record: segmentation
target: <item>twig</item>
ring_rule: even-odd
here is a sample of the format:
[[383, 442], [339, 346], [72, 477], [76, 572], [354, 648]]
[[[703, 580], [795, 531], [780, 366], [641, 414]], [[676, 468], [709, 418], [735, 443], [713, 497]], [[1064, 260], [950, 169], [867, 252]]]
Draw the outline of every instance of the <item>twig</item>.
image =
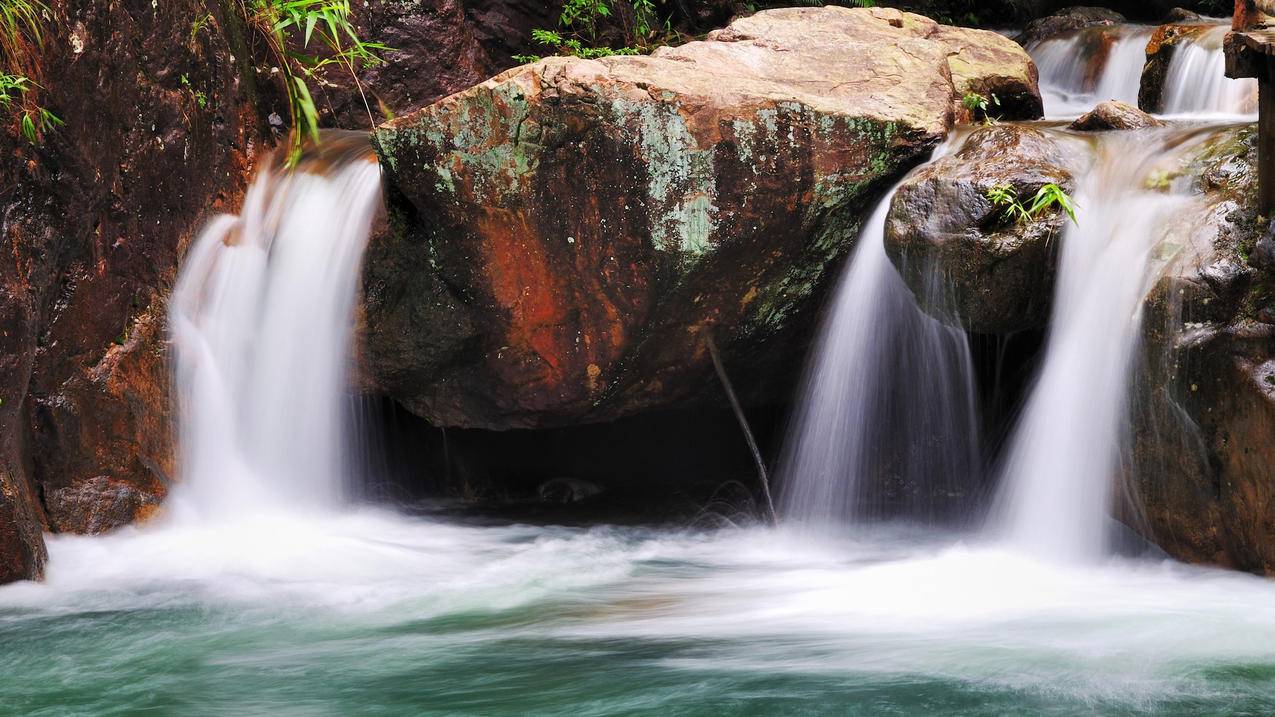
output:
[[778, 525], [778, 519], [770, 491], [767, 470], [746, 417], [731, 384], [713, 338], [710, 332], [705, 332], [705, 338], [717, 375], [728, 398], [754, 460], [763, 494], [768, 508], [772, 525]]

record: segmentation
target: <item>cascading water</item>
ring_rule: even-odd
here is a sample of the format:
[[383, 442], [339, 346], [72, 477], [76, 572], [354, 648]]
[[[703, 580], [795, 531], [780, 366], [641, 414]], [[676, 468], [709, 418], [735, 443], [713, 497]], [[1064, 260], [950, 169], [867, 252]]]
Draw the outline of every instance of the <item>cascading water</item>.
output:
[[[1027, 48], [1039, 68], [1041, 89], [1048, 117], [1057, 119], [1072, 118], [1093, 108], [1097, 102], [1117, 100], [1134, 105], [1138, 105], [1147, 48], [1156, 28], [1139, 25], [1120, 25], [1085, 28], [1031, 43]], [[1193, 36], [1183, 37], [1173, 49], [1163, 87], [1161, 114], [1169, 115], [1242, 115], [1256, 112], [1256, 82], [1252, 80], [1234, 80], [1226, 77], [1223, 42], [1230, 25], [1216, 24]]]
[[170, 325], [175, 359], [175, 386], [178, 397], [181, 483], [171, 502], [175, 515], [223, 518], [276, 509], [331, 508], [341, 499], [347, 469], [343, 423], [344, 397], [349, 368], [354, 299], [360, 263], [380, 197], [380, 170], [364, 135], [330, 136], [316, 156], [306, 157], [293, 172], [261, 171], [248, 191], [241, 215], [216, 217], [203, 231], [188, 254], [171, 301]]
[[1146, 48], [1154, 29], [1148, 26], [1126, 25], [1093, 27], [1075, 31], [1029, 44], [1027, 48], [1037, 65], [1040, 73], [1040, 88], [1045, 101], [1046, 115], [1051, 118], [1071, 118], [1089, 110], [1098, 102], [1113, 99], [1137, 105], [1142, 69], [1146, 60]]
[[951, 492], [946, 487], [970, 485], [980, 463], [971, 355], [963, 332], [940, 323], [922, 311], [887, 256], [884, 244], [884, 225], [894, 191], [889, 192], [867, 220], [847, 268], [837, 288], [808, 369], [778, 475], [782, 486], [781, 505], [787, 520], [832, 527], [858, 517], [904, 512], [914, 518], [927, 510], [926, 494]]
[[1069, 227], [1062, 238], [1054, 304], [1042, 369], [1008, 447], [992, 527], [1013, 545], [1038, 555], [1069, 560], [1097, 558], [1107, 553], [1112, 505], [1127, 421], [1130, 367], [1140, 334], [1139, 316], [1142, 299], [1172, 247], [1186, 244], [1174, 234], [1188, 229], [1178, 218], [1197, 201], [1189, 195], [1166, 193], [1152, 178], [1166, 175], [1182, 148], [1198, 146], [1200, 132], [1169, 129], [1150, 132], [1108, 134], [1095, 139], [1095, 159], [1074, 200], [1081, 208], [1080, 223]]
[[[183, 481], [173, 495], [181, 515], [219, 518], [271, 510], [254, 521], [167, 520], [101, 536], [51, 535], [47, 580], [0, 586], [0, 702], [6, 714], [423, 714], [545, 715], [639, 713], [1125, 714], [1130, 715], [1271, 714], [1275, 709], [1275, 584], [1252, 575], [1116, 557], [1089, 565], [1062, 564], [957, 535], [878, 525], [870, 532], [816, 537], [758, 526], [715, 531], [428, 520], [364, 506], [312, 515], [293, 506], [328, 507], [338, 501], [345, 471], [340, 413], [358, 265], [377, 195], [377, 173], [361, 137], [349, 154], [257, 179], [240, 217], [216, 219], [187, 257], [171, 309], [182, 413]], [[1148, 158], [1158, 152], [1167, 163], [1208, 132], [1169, 128], [1095, 138], [1095, 171], [1079, 183], [1080, 223], [1063, 238], [1055, 322], [1040, 380], [1014, 444], [998, 528], [1020, 546], [1066, 555], [1094, 554], [1105, 517], [1139, 298], [1149, 278], [1176, 251], [1164, 232], [1190, 231], [1171, 219], [1191, 198], [1156, 192], [1175, 182]], [[969, 359], [963, 336], [922, 315], [882, 250], [886, 198], [868, 220], [824, 326], [786, 466], [786, 517], [825, 523], [873, 513], [881, 480], [937, 486], [975, 461]]]
[[1231, 79], [1225, 76], [1225, 57], [1223, 42], [1230, 26], [1220, 25], [1210, 29], [1192, 41], [1183, 43], [1174, 52], [1164, 82], [1162, 101], [1164, 114], [1211, 114], [1234, 115], [1255, 113], [1257, 108], [1257, 81], [1252, 79]]

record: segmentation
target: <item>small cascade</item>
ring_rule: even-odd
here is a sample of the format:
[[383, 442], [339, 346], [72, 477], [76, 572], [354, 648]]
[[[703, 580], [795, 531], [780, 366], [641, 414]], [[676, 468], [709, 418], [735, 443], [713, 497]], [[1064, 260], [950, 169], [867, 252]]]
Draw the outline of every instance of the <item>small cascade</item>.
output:
[[933, 507], [927, 496], [948, 493], [948, 486], [968, 486], [980, 467], [972, 360], [965, 335], [923, 313], [886, 254], [883, 227], [894, 194], [891, 190], [868, 219], [835, 293], [815, 346], [780, 464], [781, 510], [788, 520], [821, 528], [835, 528], [857, 518], [901, 513], [909, 517], [923, 516]]
[[1225, 57], [1223, 43], [1229, 29], [1229, 25], [1219, 25], [1210, 29], [1192, 42], [1182, 44], [1174, 53], [1164, 82], [1162, 112], [1169, 115], [1190, 114], [1213, 114], [1230, 115], [1255, 114], [1257, 110], [1257, 81], [1250, 79], [1230, 79], [1225, 76]]
[[340, 501], [347, 472], [343, 413], [350, 360], [354, 302], [361, 259], [380, 200], [380, 171], [364, 134], [331, 134], [292, 171], [261, 169], [248, 192], [240, 215], [215, 217], [197, 239], [183, 263], [170, 307], [170, 329], [175, 358], [175, 385], [178, 398], [181, 483], [171, 502], [178, 517], [226, 518], [272, 510], [331, 507]]
[[1072, 118], [1091, 109], [1097, 102], [1114, 99], [1137, 105], [1142, 71], [1146, 58], [1146, 48], [1154, 29], [1148, 26], [1125, 25], [1092, 27], [1063, 34], [1030, 44], [1027, 49], [1037, 64], [1040, 74], [1040, 85], [1048, 117], [1053, 118]]
[[1196, 200], [1188, 194], [1169, 193], [1152, 177], [1164, 177], [1188, 148], [1196, 148], [1209, 135], [1206, 130], [1165, 129], [1149, 133], [1109, 133], [1096, 140], [1093, 169], [1083, 178], [1075, 200], [1080, 208], [1079, 224], [1070, 226], [1062, 238], [1053, 312], [1041, 370], [1010, 442], [1003, 464], [1000, 493], [992, 514], [992, 529], [1018, 548], [1045, 557], [1066, 560], [1096, 559], [1107, 552], [1112, 525], [1113, 497], [1119, 485], [1120, 461], [1127, 437], [1131, 364], [1139, 343], [1141, 302], [1149, 287], [1177, 247], [1189, 244], [1181, 233], [1191, 231], [1180, 219]]

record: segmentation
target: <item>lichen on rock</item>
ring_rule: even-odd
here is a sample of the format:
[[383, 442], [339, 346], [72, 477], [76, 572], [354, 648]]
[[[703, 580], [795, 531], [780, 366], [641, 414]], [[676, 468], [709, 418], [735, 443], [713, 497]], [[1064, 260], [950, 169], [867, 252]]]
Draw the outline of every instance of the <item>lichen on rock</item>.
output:
[[[867, 204], [948, 134], [966, 92], [995, 93], [1010, 117], [1035, 118], [1041, 109], [1034, 65], [1021, 47], [994, 33], [950, 28], [898, 10], [824, 7], [770, 10], [741, 19], [697, 42], [657, 50], [653, 55], [587, 59], [554, 57], [515, 69], [378, 128], [374, 139], [391, 186], [391, 210], [405, 228], [404, 239], [374, 241], [369, 254], [364, 354], [370, 383], [436, 424], [495, 428], [538, 427], [605, 420], [690, 400], [701, 394], [708, 364], [702, 334], [713, 331], [735, 369], [761, 386], [767, 373], [791, 374], [797, 350], [831, 272], [850, 248]], [[464, 329], [426, 337], [434, 325], [458, 320], [441, 309], [463, 305]]]

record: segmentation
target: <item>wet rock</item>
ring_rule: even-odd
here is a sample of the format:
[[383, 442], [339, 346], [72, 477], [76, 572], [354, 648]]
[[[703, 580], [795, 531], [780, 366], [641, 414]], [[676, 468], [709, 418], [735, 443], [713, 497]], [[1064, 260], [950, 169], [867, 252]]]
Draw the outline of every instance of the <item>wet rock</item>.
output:
[[[1066, 148], [1038, 130], [1020, 125], [996, 125], [978, 129], [968, 137], [958, 152], [926, 166], [908, 178], [895, 195], [887, 220], [885, 237], [887, 252], [925, 311], [978, 333], [1005, 333], [1044, 326], [1049, 316], [1058, 241], [1067, 217], [1057, 210], [1030, 222], [1005, 218], [1005, 209], [994, 205], [987, 195], [994, 187], [1008, 187], [1025, 202], [1046, 184], [1057, 184], [1069, 192], [1075, 188]], [[934, 286], [934, 276], [943, 276], [943, 286]]]
[[1203, 21], [1202, 16], [1195, 12], [1184, 8], [1178, 7], [1170, 10], [1163, 18], [1163, 22], [1168, 23], [1184, 23], [1199, 22]]
[[555, 478], [541, 484], [537, 490], [541, 500], [548, 503], [578, 503], [593, 497], [603, 492], [603, 488], [588, 481], [570, 478]]
[[0, 584], [20, 580], [38, 579], [42, 576], [47, 554], [41, 527], [38, 505], [25, 480], [21, 479], [6, 471], [0, 471]]
[[1251, 28], [1270, 24], [1275, 21], [1275, 6], [1267, 0], [1236, 0], [1233, 15], [1233, 28], [1238, 30]]
[[1160, 26], [1153, 34], [1147, 46], [1147, 59], [1141, 79], [1138, 102], [1139, 107], [1146, 112], [1162, 112], [1165, 84], [1174, 54], [1184, 45], [1198, 40], [1215, 26], [1204, 24], [1169, 24]]
[[[1189, 561], [1222, 565], [1260, 573], [1275, 574], [1275, 435], [1275, 326], [1263, 319], [1262, 310], [1275, 296], [1275, 272], [1251, 265], [1252, 243], [1264, 234], [1255, 214], [1256, 172], [1230, 172], [1231, 182], [1208, 186], [1195, 240], [1178, 250], [1178, 258], [1147, 296], [1143, 324], [1145, 353], [1137, 375], [1133, 426], [1134, 448], [1131, 477], [1141, 500], [1143, 520], [1135, 519], [1170, 555]], [[1256, 163], [1255, 133], [1248, 127], [1223, 134], [1205, 150], [1192, 171], [1209, 172], [1219, 166]]]
[[1096, 26], [1113, 26], [1127, 22], [1125, 16], [1113, 10], [1097, 7], [1071, 7], [1059, 11], [1049, 16], [1035, 20], [1028, 25], [1018, 40], [1024, 45], [1053, 37], [1068, 32]]
[[322, 122], [330, 127], [369, 129], [384, 119], [386, 111], [396, 116], [414, 111], [460, 89], [464, 89], [516, 64], [513, 55], [539, 52], [530, 38], [533, 29], [556, 27], [561, 3], [530, 2], [515, 0], [482, 0], [474, 3], [455, 0], [410, 0], [406, 2], [359, 1], [352, 4], [352, 13], [361, 37], [393, 49], [380, 53], [386, 62], [361, 68], [357, 86], [345, 70], [336, 65], [322, 73], [322, 82], [312, 83]]
[[1099, 104], [1091, 111], [1071, 123], [1070, 128], [1079, 131], [1135, 130], [1163, 126], [1163, 122], [1129, 104], [1117, 101], [1107, 101]]
[[[371, 384], [436, 425], [494, 428], [542, 427], [608, 420], [653, 408], [680, 405], [714, 389], [705, 336], [714, 335], [744, 391], [784, 393], [823, 288], [852, 242], [864, 210], [886, 186], [948, 132], [964, 87], [985, 86], [1033, 100], [1008, 106], [1037, 108], [1034, 69], [1020, 47], [991, 33], [943, 28], [925, 18], [888, 9], [796, 8], [759, 13], [697, 42], [642, 57], [552, 58], [508, 72], [379, 129], [375, 137], [391, 189], [391, 230], [371, 245], [365, 278], [365, 363]], [[982, 74], [991, 56], [1001, 57], [991, 78]]]

